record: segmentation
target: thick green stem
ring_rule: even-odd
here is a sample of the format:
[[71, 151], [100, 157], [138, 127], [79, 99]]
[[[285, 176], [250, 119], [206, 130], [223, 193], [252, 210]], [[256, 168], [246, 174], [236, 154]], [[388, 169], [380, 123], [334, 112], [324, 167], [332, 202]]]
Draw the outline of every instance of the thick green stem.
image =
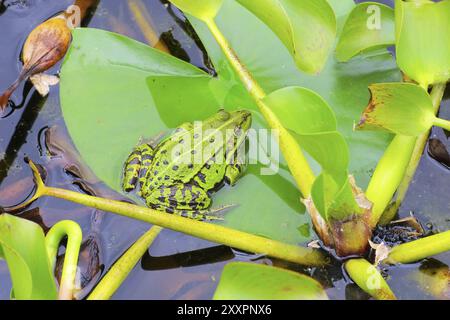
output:
[[137, 240], [120, 258], [111, 268], [103, 278], [97, 285], [93, 292], [89, 295], [88, 300], [109, 300], [125, 280], [131, 271], [151, 245], [156, 238], [163, 229], [158, 226], [154, 226]]
[[364, 291], [370, 295], [374, 298], [378, 300], [397, 300], [394, 294], [382, 276], [374, 265], [370, 264], [367, 260], [363, 259], [351, 259], [344, 264], [346, 270], [352, 280]]
[[[43, 196], [50, 196], [63, 199], [108, 212], [110, 212], [180, 232], [209, 241], [226, 245], [243, 251], [266, 255], [299, 264], [315, 266], [323, 265], [328, 263], [328, 258], [319, 250], [287, 244], [222, 226], [200, 221], [193, 220], [179, 216], [160, 212], [152, 209], [131, 204], [87, 195], [67, 190], [45, 186], [35, 165], [30, 160], [29, 164], [33, 171], [36, 185], [37, 187], [35, 195], [28, 201], [19, 207], [22, 208], [39, 198]], [[16, 208], [4, 208], [10, 211], [20, 209]]]
[[425, 258], [439, 254], [450, 250], [450, 230], [445, 232], [441, 233], [403, 244], [397, 246], [392, 249], [387, 259], [383, 261], [384, 263], [393, 264], [401, 263], [404, 264], [416, 262]]
[[450, 121], [439, 118], [436, 118], [433, 125], [438, 126], [450, 132]]
[[[407, 193], [410, 184], [415, 174], [428, 139], [430, 132], [428, 131], [417, 138], [398, 135], [394, 138], [377, 167], [371, 180], [366, 193], [368, 199], [374, 203], [373, 216], [371, 220], [372, 226], [376, 225], [384, 213], [381, 223], [385, 224], [391, 220], [397, 212]], [[434, 86], [431, 93], [431, 97], [436, 113], [438, 112], [446, 86], [445, 84], [439, 84]], [[395, 202], [386, 210], [395, 192], [397, 190], [397, 197]]]
[[376, 226], [380, 218], [389, 204], [403, 178], [404, 178], [407, 168], [414, 150], [417, 138], [408, 136], [396, 135], [390, 144], [379, 162], [366, 191], [366, 196], [373, 204], [372, 213], [370, 219], [370, 225], [372, 228]]
[[80, 248], [82, 240], [82, 232], [80, 226], [76, 223], [72, 221], [61, 221], [53, 226], [48, 233], [46, 237], [46, 244], [49, 260], [52, 264], [52, 269], [55, 268], [56, 259], [60, 243], [64, 237], [68, 238], [61, 278], [60, 281], [60, 285], [58, 297], [61, 300], [73, 300], [75, 285]]
[[308, 198], [315, 179], [315, 176], [300, 147], [296, 141], [281, 124], [275, 115], [263, 101], [266, 96], [264, 91], [241, 61], [217, 26], [214, 20], [210, 19], [205, 22], [221, 48], [226, 57], [252, 97], [258, 106], [260, 111], [271, 128], [278, 131], [280, 140], [280, 149], [297, 184], [304, 198]]

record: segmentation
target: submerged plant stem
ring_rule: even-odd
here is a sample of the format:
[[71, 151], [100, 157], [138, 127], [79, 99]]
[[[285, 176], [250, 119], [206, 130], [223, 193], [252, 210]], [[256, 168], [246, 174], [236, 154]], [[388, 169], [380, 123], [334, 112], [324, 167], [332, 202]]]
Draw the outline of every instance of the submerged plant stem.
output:
[[169, 48], [161, 40], [153, 25], [151, 17], [148, 12], [144, 4], [141, 0], [131, 0], [127, 1], [129, 9], [133, 15], [135, 21], [140, 29], [148, 44], [157, 49], [166, 53], [170, 53]]
[[382, 261], [389, 264], [393, 264], [402, 263], [404, 264], [416, 262], [425, 258], [439, 254], [450, 250], [450, 231], [446, 231], [435, 235], [430, 236], [403, 244], [397, 246], [392, 249], [387, 259]]
[[223, 52], [235, 71], [238, 75], [245, 86], [247, 90], [258, 106], [260, 111], [271, 128], [278, 131], [279, 135], [281, 151], [287, 162], [289, 168], [304, 198], [308, 198], [315, 179], [315, 176], [300, 147], [296, 141], [281, 124], [275, 115], [263, 101], [266, 96], [266, 94], [259, 84], [258, 84], [249, 71], [242, 63], [222, 33], [213, 19], [204, 21], [205, 22], [221, 48]]
[[97, 285], [91, 294], [89, 295], [88, 300], [108, 300], [117, 290], [129, 274], [163, 229], [158, 226], [154, 226], [137, 240], [119, 259], [111, 268], [103, 278]]
[[46, 237], [46, 244], [49, 260], [52, 265], [53, 270], [55, 267], [56, 259], [60, 243], [63, 239], [63, 238], [67, 236], [67, 244], [62, 272], [58, 297], [61, 300], [72, 300], [74, 296], [74, 291], [76, 287], [75, 281], [76, 281], [77, 268], [81, 243], [82, 241], [82, 232], [80, 226], [76, 223], [72, 221], [60, 221], [51, 228]]
[[149, 208], [118, 201], [91, 196], [72, 191], [45, 186], [35, 165], [30, 160], [29, 165], [33, 171], [35, 181], [37, 188], [35, 195], [25, 203], [17, 207], [4, 209], [11, 211], [17, 210], [26, 206], [43, 196], [50, 196], [63, 199], [108, 212], [114, 213], [134, 219], [146, 222], [186, 234], [209, 241], [226, 245], [243, 251], [261, 254], [280, 259], [304, 265], [318, 266], [326, 264], [329, 262], [327, 257], [319, 250], [292, 245], [236, 230], [223, 226], [205, 222], [193, 220], [179, 216], [160, 212]]
[[344, 263], [345, 269], [353, 281], [364, 291], [370, 295], [374, 298], [378, 300], [396, 300], [395, 296], [391, 289], [375, 266], [371, 264], [365, 259], [352, 259]]

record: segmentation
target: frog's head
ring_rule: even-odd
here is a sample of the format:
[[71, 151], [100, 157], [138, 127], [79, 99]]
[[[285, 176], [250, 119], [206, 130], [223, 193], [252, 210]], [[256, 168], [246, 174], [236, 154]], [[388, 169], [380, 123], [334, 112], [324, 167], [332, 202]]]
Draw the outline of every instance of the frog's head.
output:
[[236, 129], [241, 130], [245, 133], [250, 129], [252, 121], [252, 116], [250, 112], [245, 110], [240, 110], [229, 112], [221, 108], [214, 116], [207, 120], [211, 126], [217, 128], [221, 127], [222, 130], [234, 130]]

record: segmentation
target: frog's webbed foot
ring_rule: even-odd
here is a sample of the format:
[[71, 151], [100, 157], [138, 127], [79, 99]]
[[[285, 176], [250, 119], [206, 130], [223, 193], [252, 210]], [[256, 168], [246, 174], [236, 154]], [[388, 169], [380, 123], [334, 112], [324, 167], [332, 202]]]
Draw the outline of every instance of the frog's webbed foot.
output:
[[142, 145], [146, 144], [150, 146], [154, 149], [164, 138], [167, 134], [167, 132], [165, 131], [161, 131], [154, 136], [149, 138], [141, 136], [138, 143], [138, 147]]
[[242, 177], [244, 173], [246, 168], [246, 164], [235, 163], [237, 164], [229, 164], [226, 168], [225, 175], [224, 177], [227, 184], [231, 186], [234, 186], [238, 180]]
[[145, 177], [146, 172], [152, 161], [154, 156], [154, 152], [152, 146], [146, 143], [138, 146], [133, 151], [129, 156], [125, 163], [124, 170], [122, 188], [125, 192], [129, 192], [135, 189], [140, 178], [141, 177]]
[[237, 205], [223, 205], [219, 207], [211, 209], [201, 210], [179, 210], [173, 207], [166, 207], [160, 204], [161, 205], [152, 205], [151, 207], [156, 210], [163, 211], [168, 212], [166, 213], [175, 214], [187, 218], [199, 221], [223, 221], [225, 213], [229, 210], [233, 208], [237, 207]]
[[193, 214], [195, 216], [191, 219], [195, 219], [199, 220], [198, 217], [201, 217], [200, 220], [205, 221], [213, 221], [215, 220], [222, 221], [224, 220], [224, 216], [226, 212], [238, 206], [239, 205], [231, 204], [229, 205], [225, 205], [219, 206], [219, 207], [201, 211], [197, 211], [189, 213], [190, 212], [186, 212], [187, 216], [185, 217], [192, 218], [188, 216]]

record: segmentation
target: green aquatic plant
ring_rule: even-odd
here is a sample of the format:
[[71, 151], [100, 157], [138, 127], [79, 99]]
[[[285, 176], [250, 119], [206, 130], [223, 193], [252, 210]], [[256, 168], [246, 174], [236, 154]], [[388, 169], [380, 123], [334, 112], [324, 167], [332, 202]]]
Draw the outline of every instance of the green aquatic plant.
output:
[[[449, 130], [449, 121], [436, 117], [448, 79], [448, 66], [436, 52], [447, 52], [450, 43], [445, 36], [449, 19], [448, 1], [396, 1], [396, 10], [372, 2], [355, 5], [353, 1], [291, 0], [238, 1], [203, 0], [197, 3], [185, 0], [172, 0], [174, 4], [186, 12], [214, 62], [219, 77], [213, 77], [187, 63], [122, 36], [98, 30], [73, 30], [73, 42], [62, 70], [61, 97], [64, 116], [70, 133], [82, 155], [97, 175], [115, 190], [120, 191], [120, 173], [123, 162], [138, 137], [149, 135], [149, 121], [155, 133], [186, 121], [202, 119], [220, 106], [230, 110], [245, 107], [253, 112], [256, 127], [272, 129], [278, 133], [282, 162], [291, 173], [288, 179], [279, 174], [275, 179], [258, 176], [248, 189], [258, 195], [261, 200], [254, 209], [245, 205], [255, 202], [252, 197], [235, 197], [242, 206], [228, 214], [223, 225], [189, 220], [143, 207], [85, 195], [44, 185], [35, 167], [31, 164], [38, 188], [35, 195], [25, 205], [43, 196], [53, 196], [129, 217], [250, 252], [260, 253], [301, 264], [320, 265], [328, 262], [320, 250], [299, 247], [299, 236], [286, 231], [298, 226], [298, 215], [277, 216], [290, 209], [277, 202], [281, 196], [293, 198], [289, 205], [299, 207], [301, 196], [317, 233], [325, 245], [342, 257], [364, 255], [368, 249], [372, 231], [380, 222], [388, 223], [398, 209], [416, 169], [431, 127], [437, 125]], [[159, 232], [158, 226], [144, 235], [117, 263], [93, 293], [92, 300], [109, 298]], [[442, 233], [387, 249], [381, 263], [410, 263], [448, 250], [447, 233]], [[345, 263], [345, 269], [356, 284], [376, 299], [394, 299], [395, 296], [374, 265], [363, 259], [351, 259]], [[388, 52], [382, 48], [393, 44], [397, 46], [399, 66], [406, 76], [403, 84]], [[373, 95], [354, 133], [352, 124], [362, 112], [358, 104], [367, 101], [367, 85]], [[338, 30], [342, 30], [336, 49], [339, 62], [329, 57]], [[432, 24], [437, 31], [428, 38], [429, 29], [419, 27], [429, 22], [431, 15], [439, 17]], [[219, 288], [234, 288], [226, 273]], [[242, 30], [256, 30], [242, 41]], [[298, 282], [299, 293], [304, 293], [308, 284]], [[268, 192], [268, 186], [275, 186], [277, 198]], [[95, 129], [98, 139], [87, 139]], [[367, 133], [368, 128], [387, 133]], [[309, 23], [299, 24], [299, 16]], [[117, 135], [117, 128], [123, 128], [123, 134]], [[378, 286], [368, 286], [372, 279]], [[264, 41], [258, 45], [253, 37]], [[411, 41], [413, 33], [420, 36]], [[397, 190], [398, 198], [391, 203]]]
[[[12, 282], [11, 298], [21, 300], [52, 300], [56, 299], [69, 300], [73, 299], [76, 289], [76, 278], [78, 257], [82, 239], [81, 228], [74, 221], [62, 221], [54, 225], [45, 236], [41, 227], [34, 223], [5, 213], [0, 215], [0, 259], [4, 259], [8, 266]], [[62, 273], [58, 289], [53, 274], [60, 242], [67, 236], [67, 244]]]

